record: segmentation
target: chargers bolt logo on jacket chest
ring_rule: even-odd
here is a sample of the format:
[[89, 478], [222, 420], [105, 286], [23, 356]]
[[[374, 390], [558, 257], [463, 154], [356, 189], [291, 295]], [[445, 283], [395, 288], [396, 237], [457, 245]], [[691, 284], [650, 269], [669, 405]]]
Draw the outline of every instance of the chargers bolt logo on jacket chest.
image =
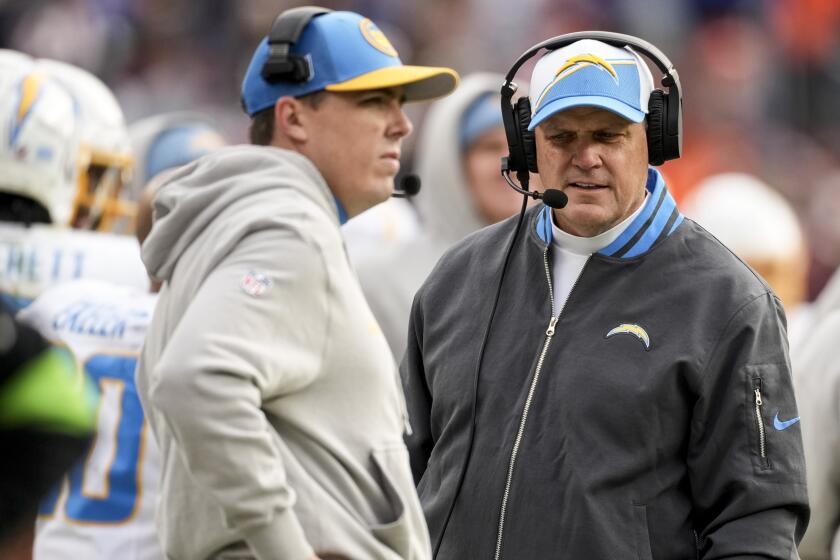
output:
[[646, 351], [650, 350], [650, 337], [644, 328], [637, 324], [623, 323], [609, 331], [605, 336], [606, 340], [613, 336], [621, 334], [626, 334], [634, 336], [640, 340]]

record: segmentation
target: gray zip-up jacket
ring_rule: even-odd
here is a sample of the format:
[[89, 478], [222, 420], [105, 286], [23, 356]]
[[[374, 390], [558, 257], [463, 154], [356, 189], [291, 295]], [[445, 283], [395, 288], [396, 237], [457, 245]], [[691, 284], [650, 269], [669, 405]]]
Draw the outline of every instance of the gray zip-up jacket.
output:
[[809, 513], [798, 415], [791, 382], [782, 305], [764, 282], [706, 231], [680, 215], [658, 172], [651, 169], [647, 187], [650, 192], [642, 212], [616, 241], [589, 258], [563, 310], [554, 308], [551, 293], [550, 209], [542, 205], [529, 210], [513, 250], [483, 355], [482, 346], [515, 218], [473, 234], [446, 254], [417, 294], [412, 311], [410, 342], [401, 367], [413, 431], [408, 448], [437, 558], [684, 560], [694, 558], [797, 558], [796, 546], [805, 529]]
[[393, 358], [350, 269], [340, 234], [336, 204], [322, 176], [308, 159], [293, 152], [268, 147], [240, 146], [222, 149], [174, 172], [155, 198], [155, 226], [141, 249], [150, 274], [165, 281], [136, 374], [138, 390], [162, 455], [162, 485], [156, 521], [168, 559], [206, 559], [228, 545], [245, 541], [259, 560], [304, 560], [315, 552], [378, 560], [427, 559], [430, 555], [427, 531], [411, 477], [408, 457], [402, 438], [406, 422], [403, 398]]

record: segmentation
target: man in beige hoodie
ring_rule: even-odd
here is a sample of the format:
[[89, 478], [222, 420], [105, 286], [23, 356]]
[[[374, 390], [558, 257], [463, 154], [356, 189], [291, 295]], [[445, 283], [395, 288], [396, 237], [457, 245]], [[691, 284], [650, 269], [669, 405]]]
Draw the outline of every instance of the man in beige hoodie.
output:
[[452, 92], [458, 76], [450, 69], [404, 66], [384, 34], [368, 19], [354, 13], [304, 8], [282, 13], [256, 51], [242, 85], [242, 104], [252, 120], [251, 145], [224, 148], [173, 173], [155, 197], [155, 224], [142, 249], [148, 272], [164, 283], [137, 372], [138, 389], [162, 455], [162, 488], [157, 520], [166, 556], [173, 559], [242, 558], [303, 560], [313, 558], [425, 559], [431, 556], [427, 530], [414, 488], [402, 436], [407, 424], [404, 403], [392, 357], [349, 266], [338, 224], [391, 196], [399, 162], [401, 140], [413, 129], [402, 110], [402, 102], [428, 99]]

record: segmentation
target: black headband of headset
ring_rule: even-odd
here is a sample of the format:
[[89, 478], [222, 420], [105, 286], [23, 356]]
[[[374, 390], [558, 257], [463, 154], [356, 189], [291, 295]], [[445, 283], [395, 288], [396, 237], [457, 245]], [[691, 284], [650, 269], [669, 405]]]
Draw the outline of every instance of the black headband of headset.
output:
[[284, 11], [275, 18], [268, 36], [269, 55], [264, 64], [261, 73], [263, 78], [270, 82], [282, 80], [295, 81], [304, 81], [309, 78], [308, 69], [302, 66], [303, 62], [290, 54], [291, 46], [297, 42], [304, 29], [312, 18], [333, 11], [329, 9], [315, 6], [302, 6]]
[[[508, 72], [501, 90], [502, 96], [509, 102], [516, 90], [512, 82], [513, 78], [520, 67], [542, 49], [555, 50], [583, 39], [591, 39], [600, 41], [619, 48], [629, 47], [643, 54], [653, 62], [663, 74], [662, 85], [669, 88], [669, 95], [674, 95], [680, 102], [672, 105], [672, 111], [678, 112], [682, 103], [682, 90], [677, 70], [665, 54], [660, 51], [657, 47], [642, 39], [629, 35], [619, 33], [602, 31], [582, 31], [562, 35], [551, 38], [533, 46], [520, 56]], [[669, 133], [676, 135], [679, 118], [674, 118], [668, 120]]]

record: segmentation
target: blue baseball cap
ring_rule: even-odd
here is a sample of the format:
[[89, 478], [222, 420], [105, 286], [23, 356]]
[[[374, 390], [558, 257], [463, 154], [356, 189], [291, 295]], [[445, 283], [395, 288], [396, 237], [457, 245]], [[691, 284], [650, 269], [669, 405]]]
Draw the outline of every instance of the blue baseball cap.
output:
[[575, 107], [585, 106], [598, 107], [611, 111], [634, 123], [641, 123], [648, 112], [648, 101], [654, 86], [653, 78], [645, 62], [630, 47], [620, 48], [592, 39], [584, 39], [550, 52], [538, 61], [532, 74], [530, 96], [533, 115], [528, 129], [532, 131], [541, 123], [556, 113]]
[[461, 120], [460, 136], [459, 141], [462, 150], [467, 150], [476, 138], [486, 131], [495, 128], [503, 128], [503, 120], [500, 108], [500, 95], [487, 92], [474, 100], [465, 111]]
[[215, 130], [208, 125], [198, 123], [181, 125], [164, 131], [155, 138], [147, 150], [144, 173], [146, 177], [150, 179], [165, 170], [186, 164], [226, 145], [223, 137]]
[[361, 91], [403, 86], [406, 101], [427, 100], [443, 96], [454, 90], [458, 83], [458, 74], [450, 68], [403, 65], [396, 51], [382, 31], [370, 20], [356, 13], [345, 11], [335, 11], [315, 16], [307, 25], [291, 49], [291, 53], [305, 57], [311, 68], [311, 79], [302, 83], [284, 82], [270, 83], [263, 79], [261, 72], [269, 54], [268, 37], [262, 40], [254, 53], [242, 84], [242, 100], [246, 113], [251, 116], [274, 105], [278, 98], [285, 96], [299, 97], [322, 90], [336, 92]]

